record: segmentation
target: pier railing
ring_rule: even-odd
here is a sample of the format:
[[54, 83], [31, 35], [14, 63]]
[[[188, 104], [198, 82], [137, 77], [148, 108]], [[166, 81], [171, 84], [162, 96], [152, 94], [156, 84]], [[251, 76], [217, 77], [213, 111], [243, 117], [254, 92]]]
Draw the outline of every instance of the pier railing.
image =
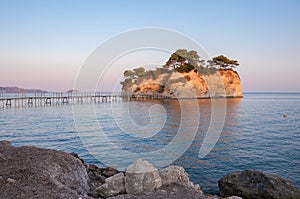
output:
[[171, 99], [171, 97], [166, 95], [158, 94], [140, 94], [112, 92], [96, 92], [66, 93], [59, 92], [47, 93], [5, 93], [1, 92], [0, 95], [0, 108], [19, 107], [36, 107], [41, 106], [62, 105], [71, 104], [94, 103], [102, 103], [127, 101], [131, 101], [136, 100], [136, 101], [145, 100], [152, 100]]

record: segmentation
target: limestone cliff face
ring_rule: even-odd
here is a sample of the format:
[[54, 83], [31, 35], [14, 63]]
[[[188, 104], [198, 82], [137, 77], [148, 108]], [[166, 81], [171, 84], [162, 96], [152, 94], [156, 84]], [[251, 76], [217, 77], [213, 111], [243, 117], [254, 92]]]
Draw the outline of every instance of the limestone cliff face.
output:
[[237, 72], [230, 69], [219, 69], [215, 74], [205, 75], [199, 73], [193, 70], [188, 73], [184, 73], [174, 72], [160, 75], [155, 79], [150, 78], [146, 79], [138, 79], [138, 81], [128, 86], [123, 87], [122, 92], [130, 92], [134, 94], [153, 94], [160, 93], [164, 95], [170, 96], [174, 98], [200, 98], [223, 97], [242, 97], [242, 93], [241, 84], [240, 78]]
[[237, 72], [232, 70], [226, 69], [228, 70], [219, 70], [220, 75], [221, 75], [224, 86], [225, 86], [226, 94], [227, 97], [242, 97], [242, 92], [241, 81], [239, 76]]

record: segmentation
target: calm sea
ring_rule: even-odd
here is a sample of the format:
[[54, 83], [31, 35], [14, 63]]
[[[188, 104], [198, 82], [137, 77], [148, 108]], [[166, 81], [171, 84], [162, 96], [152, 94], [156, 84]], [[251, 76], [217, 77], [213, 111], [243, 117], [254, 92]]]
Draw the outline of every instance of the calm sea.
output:
[[[164, 154], [167, 159], [178, 152], [178, 158], [173, 164], [183, 166], [190, 175], [192, 181], [200, 184], [203, 190], [210, 193], [216, 193], [218, 189], [217, 182], [220, 178], [230, 172], [249, 169], [263, 171], [276, 174], [292, 181], [300, 188], [300, 94], [284, 94], [248, 93], [241, 99], [226, 99], [226, 116], [224, 126], [218, 141], [211, 152], [203, 158], [198, 157], [199, 151], [211, 121], [211, 103], [210, 99], [200, 100], [187, 100], [182, 104], [175, 100], [161, 101], [123, 102], [73, 105], [0, 109], [0, 140], [9, 140], [14, 146], [30, 145], [78, 153], [86, 162], [104, 166], [104, 162], [112, 159], [112, 164], [117, 161], [121, 161], [119, 165], [106, 165], [110, 166], [118, 166], [122, 169], [130, 164], [128, 154], [154, 152], [165, 147], [176, 138], [179, 131], [184, 132], [180, 139], [176, 139], [177, 145], [182, 150], [174, 151], [174, 154]], [[113, 145], [102, 144], [105, 139], [109, 140]], [[122, 149], [123, 153], [111, 146], [117, 146]], [[193, 133], [196, 128], [195, 137], [189, 135]], [[99, 134], [100, 128], [104, 134]], [[157, 156], [159, 162], [162, 156]], [[195, 102], [199, 108], [195, 108]], [[79, 128], [81, 133], [76, 132]], [[287, 113], [287, 117], [282, 116]], [[103, 157], [103, 161], [98, 157]]]

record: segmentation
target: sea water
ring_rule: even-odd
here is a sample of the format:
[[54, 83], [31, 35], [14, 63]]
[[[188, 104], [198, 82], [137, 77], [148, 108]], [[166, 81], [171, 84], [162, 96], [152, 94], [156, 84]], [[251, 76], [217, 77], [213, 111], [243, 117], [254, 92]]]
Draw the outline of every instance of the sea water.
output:
[[[199, 152], [212, 120], [212, 103], [210, 99], [186, 100], [182, 103], [176, 100], [154, 101], [138, 101], [88, 104], [64, 105], [37, 107], [9, 108], [0, 109], [0, 140], [8, 140], [15, 146], [29, 145], [78, 153], [87, 163], [103, 166], [114, 166], [122, 169], [131, 164], [135, 154], [145, 154], [163, 149], [171, 143], [179, 147], [171, 155], [170, 151], [162, 155], [154, 156], [150, 158], [154, 163], [166, 160], [167, 165], [172, 160], [172, 164], [184, 167], [189, 174], [191, 179], [195, 183], [199, 183], [204, 191], [210, 193], [217, 193], [218, 189], [217, 182], [221, 177], [233, 171], [246, 170], [257, 170], [276, 174], [293, 182], [300, 189], [300, 94], [284, 93], [246, 93], [242, 99], [226, 99], [225, 107], [221, 107], [226, 111], [221, 133], [214, 148], [204, 157], [199, 157]], [[218, 130], [209, 132], [217, 134]], [[283, 117], [284, 113], [288, 117]]]

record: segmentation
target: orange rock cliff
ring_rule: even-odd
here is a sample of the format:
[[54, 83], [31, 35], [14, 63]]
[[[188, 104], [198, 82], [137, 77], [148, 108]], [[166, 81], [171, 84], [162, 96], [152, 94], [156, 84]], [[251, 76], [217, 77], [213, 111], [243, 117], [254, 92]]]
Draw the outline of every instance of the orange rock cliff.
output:
[[218, 69], [216, 73], [204, 75], [195, 70], [193, 70], [187, 73], [172, 72], [170, 73], [160, 74], [156, 79], [150, 78], [140, 78], [131, 84], [122, 87], [122, 93], [128, 92], [136, 95], [143, 94], [155, 94], [160, 93], [160, 94], [169, 96], [173, 98], [202, 98], [225, 97], [242, 97], [242, 93], [241, 82], [240, 78], [237, 72], [231, 69]]

